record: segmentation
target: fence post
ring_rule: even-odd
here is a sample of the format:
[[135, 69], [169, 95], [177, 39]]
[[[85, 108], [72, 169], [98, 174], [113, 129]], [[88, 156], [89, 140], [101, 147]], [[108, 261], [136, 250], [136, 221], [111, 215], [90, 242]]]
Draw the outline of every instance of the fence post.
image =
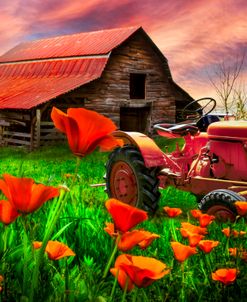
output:
[[41, 117], [41, 113], [40, 109], [37, 109], [36, 112], [36, 125], [35, 130], [36, 134], [35, 132], [36, 136], [36, 148], [39, 148], [40, 146], [40, 129]]

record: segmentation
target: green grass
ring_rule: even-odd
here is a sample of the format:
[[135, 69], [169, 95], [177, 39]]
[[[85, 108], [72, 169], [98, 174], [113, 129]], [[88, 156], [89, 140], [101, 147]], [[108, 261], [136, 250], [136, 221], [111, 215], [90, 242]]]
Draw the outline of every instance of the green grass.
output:
[[[108, 198], [103, 187], [91, 187], [90, 185], [104, 182], [104, 165], [107, 160], [107, 154], [96, 152], [83, 159], [80, 164], [76, 180], [72, 187], [72, 178], [66, 174], [73, 174], [76, 167], [76, 160], [66, 145], [54, 147], [44, 147], [37, 151], [30, 153], [20, 148], [2, 148], [0, 158], [0, 174], [7, 173], [17, 176], [32, 177], [37, 182], [41, 182], [47, 185], [65, 185], [72, 190], [68, 193], [68, 199], [58, 220], [50, 239], [64, 242], [76, 253], [75, 257], [53, 261], [45, 258], [40, 267], [41, 271], [38, 293], [34, 296], [36, 301], [108, 301], [114, 284], [114, 277], [109, 273], [105, 279], [101, 278], [113, 247], [113, 242], [109, 235], [103, 230], [106, 221], [112, 221], [103, 204]], [[226, 238], [220, 231], [229, 224], [218, 224], [214, 222], [209, 226], [208, 238], [221, 241], [220, 245], [208, 255], [204, 255], [201, 251], [187, 260], [183, 268], [174, 258], [169, 241], [176, 240], [188, 245], [186, 238], [182, 239], [179, 229], [182, 221], [197, 223], [189, 214], [189, 210], [197, 207], [195, 197], [187, 192], [182, 192], [170, 187], [161, 191], [160, 207], [155, 215], [149, 217], [148, 221], [142, 223], [138, 228], [142, 228], [160, 235], [147, 250], [143, 251], [136, 247], [128, 253], [135, 255], [142, 255], [156, 258], [167, 264], [171, 269], [171, 273], [146, 288], [135, 289], [127, 295], [127, 301], [186, 301], [245, 301], [247, 294], [247, 274], [246, 262], [229, 256], [228, 247], [240, 246], [247, 249], [246, 236], [242, 238]], [[52, 201], [48, 201], [36, 212], [26, 216], [24, 222], [27, 228], [28, 242], [24, 240], [25, 236], [21, 217], [7, 227], [0, 226], [1, 233], [0, 238], [0, 275], [4, 275], [5, 279], [0, 297], [1, 301], [28, 301], [27, 297], [32, 283], [32, 275], [35, 265], [33, 252], [30, 246], [32, 241], [42, 241], [44, 234], [51, 224], [48, 217], [53, 214], [52, 207], [58, 203], [58, 197]], [[211, 272], [220, 267], [236, 267], [240, 270], [236, 283], [229, 286], [222, 286], [211, 279]], [[173, 207], [180, 207], [183, 211], [182, 215], [174, 219], [167, 218], [161, 208], [166, 205]], [[121, 289], [117, 284], [112, 302], [122, 301], [123, 294]], [[245, 222], [242, 218], [233, 228], [247, 231]], [[23, 285], [23, 271], [27, 279]], [[168, 142], [162, 141], [163, 147]], [[65, 295], [66, 286], [68, 290]]]

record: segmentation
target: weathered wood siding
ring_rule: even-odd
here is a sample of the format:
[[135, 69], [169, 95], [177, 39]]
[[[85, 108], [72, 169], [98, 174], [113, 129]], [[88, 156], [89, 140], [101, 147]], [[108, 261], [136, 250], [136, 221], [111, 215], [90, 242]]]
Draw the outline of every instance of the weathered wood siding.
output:
[[[81, 99], [86, 108], [94, 110], [109, 117], [119, 126], [120, 124], [120, 108], [125, 106], [128, 107], [135, 107], [149, 105], [151, 108], [151, 114], [149, 117], [149, 126], [162, 121], [169, 122], [175, 122], [176, 109], [174, 93], [173, 92], [174, 88], [171, 82], [171, 77], [169, 68], [167, 63], [159, 57], [157, 53], [153, 48], [152, 44], [140, 33], [136, 34], [122, 45], [113, 51], [101, 78], [83, 86], [66, 95], [70, 98], [78, 99], [79, 104]], [[146, 74], [146, 97], [142, 100], [131, 100], [129, 94], [129, 81], [130, 73], [142, 73]], [[53, 104], [64, 103], [58, 98]], [[63, 101], [66, 97], [64, 94]]]

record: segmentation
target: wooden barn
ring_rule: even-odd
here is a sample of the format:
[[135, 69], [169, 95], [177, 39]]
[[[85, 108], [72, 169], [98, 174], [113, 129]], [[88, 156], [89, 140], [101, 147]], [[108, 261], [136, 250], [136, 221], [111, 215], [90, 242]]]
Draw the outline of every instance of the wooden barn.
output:
[[141, 27], [130, 27], [75, 34], [26, 42], [18, 45], [0, 57], [0, 141], [1, 145], [13, 144], [18, 145], [24, 145], [32, 149], [51, 141], [61, 139], [62, 135], [55, 130], [50, 118], [51, 107], [55, 106], [65, 111], [70, 107], [83, 107], [94, 110], [111, 118], [121, 130], [138, 131], [151, 134], [153, 124], [160, 122], [175, 122], [181, 108], [193, 99], [173, 81], [166, 58]]

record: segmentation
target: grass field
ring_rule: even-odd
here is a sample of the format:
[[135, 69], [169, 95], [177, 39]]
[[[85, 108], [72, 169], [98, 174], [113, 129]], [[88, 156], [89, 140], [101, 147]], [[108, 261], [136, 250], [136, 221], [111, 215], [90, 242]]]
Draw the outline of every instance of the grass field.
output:
[[[190, 214], [190, 210], [197, 208], [195, 197], [188, 193], [171, 188], [162, 191], [159, 209], [155, 215], [149, 215], [149, 219], [137, 226], [153, 233], [160, 235], [145, 251], [135, 247], [127, 253], [134, 255], [141, 255], [155, 258], [163, 262], [171, 269], [170, 273], [146, 288], [136, 288], [126, 295], [116, 282], [110, 271], [104, 279], [103, 273], [114, 246], [113, 240], [104, 230], [105, 222], [113, 222], [105, 207], [105, 202], [108, 198], [103, 187], [90, 187], [94, 184], [104, 183], [104, 165], [107, 160], [107, 153], [95, 152], [82, 160], [75, 178], [76, 160], [66, 145], [42, 148], [31, 153], [19, 148], [1, 148], [0, 161], [0, 175], [6, 173], [20, 177], [31, 177], [38, 183], [55, 186], [66, 186], [70, 191], [65, 193], [66, 197], [63, 207], [59, 208], [59, 196], [47, 202], [37, 211], [29, 215], [18, 217], [16, 221], [7, 226], [1, 225], [0, 254], [1, 258], [0, 273], [3, 277], [0, 286], [0, 301], [116, 301], [236, 301], [245, 301], [247, 296], [247, 263], [239, 257], [232, 257], [227, 249], [235, 247], [242, 249], [247, 249], [246, 235], [235, 237], [227, 237], [222, 232], [222, 228], [228, 228], [247, 232], [246, 223], [243, 217], [236, 224], [212, 222], [208, 227], [208, 233], [205, 239], [218, 240], [219, 244], [211, 253], [207, 254], [198, 249], [197, 253], [182, 263], [178, 262], [174, 257], [170, 242], [175, 240], [188, 245], [188, 240], [182, 236], [179, 230], [182, 222], [198, 223]], [[32, 241], [43, 241], [46, 235], [48, 240], [57, 240], [64, 243], [72, 249], [76, 255], [58, 260], [50, 260], [46, 256], [38, 262], [39, 253], [32, 249]], [[236, 281], [227, 286], [211, 279], [211, 273], [220, 268], [237, 268], [238, 274]], [[184, 212], [176, 218], [168, 218], [163, 210], [163, 206], [178, 207]], [[54, 219], [57, 208], [62, 213]], [[32, 281], [37, 277], [36, 288]], [[51, 230], [52, 221], [56, 223]], [[6, 199], [2, 193], [1, 199]]]

